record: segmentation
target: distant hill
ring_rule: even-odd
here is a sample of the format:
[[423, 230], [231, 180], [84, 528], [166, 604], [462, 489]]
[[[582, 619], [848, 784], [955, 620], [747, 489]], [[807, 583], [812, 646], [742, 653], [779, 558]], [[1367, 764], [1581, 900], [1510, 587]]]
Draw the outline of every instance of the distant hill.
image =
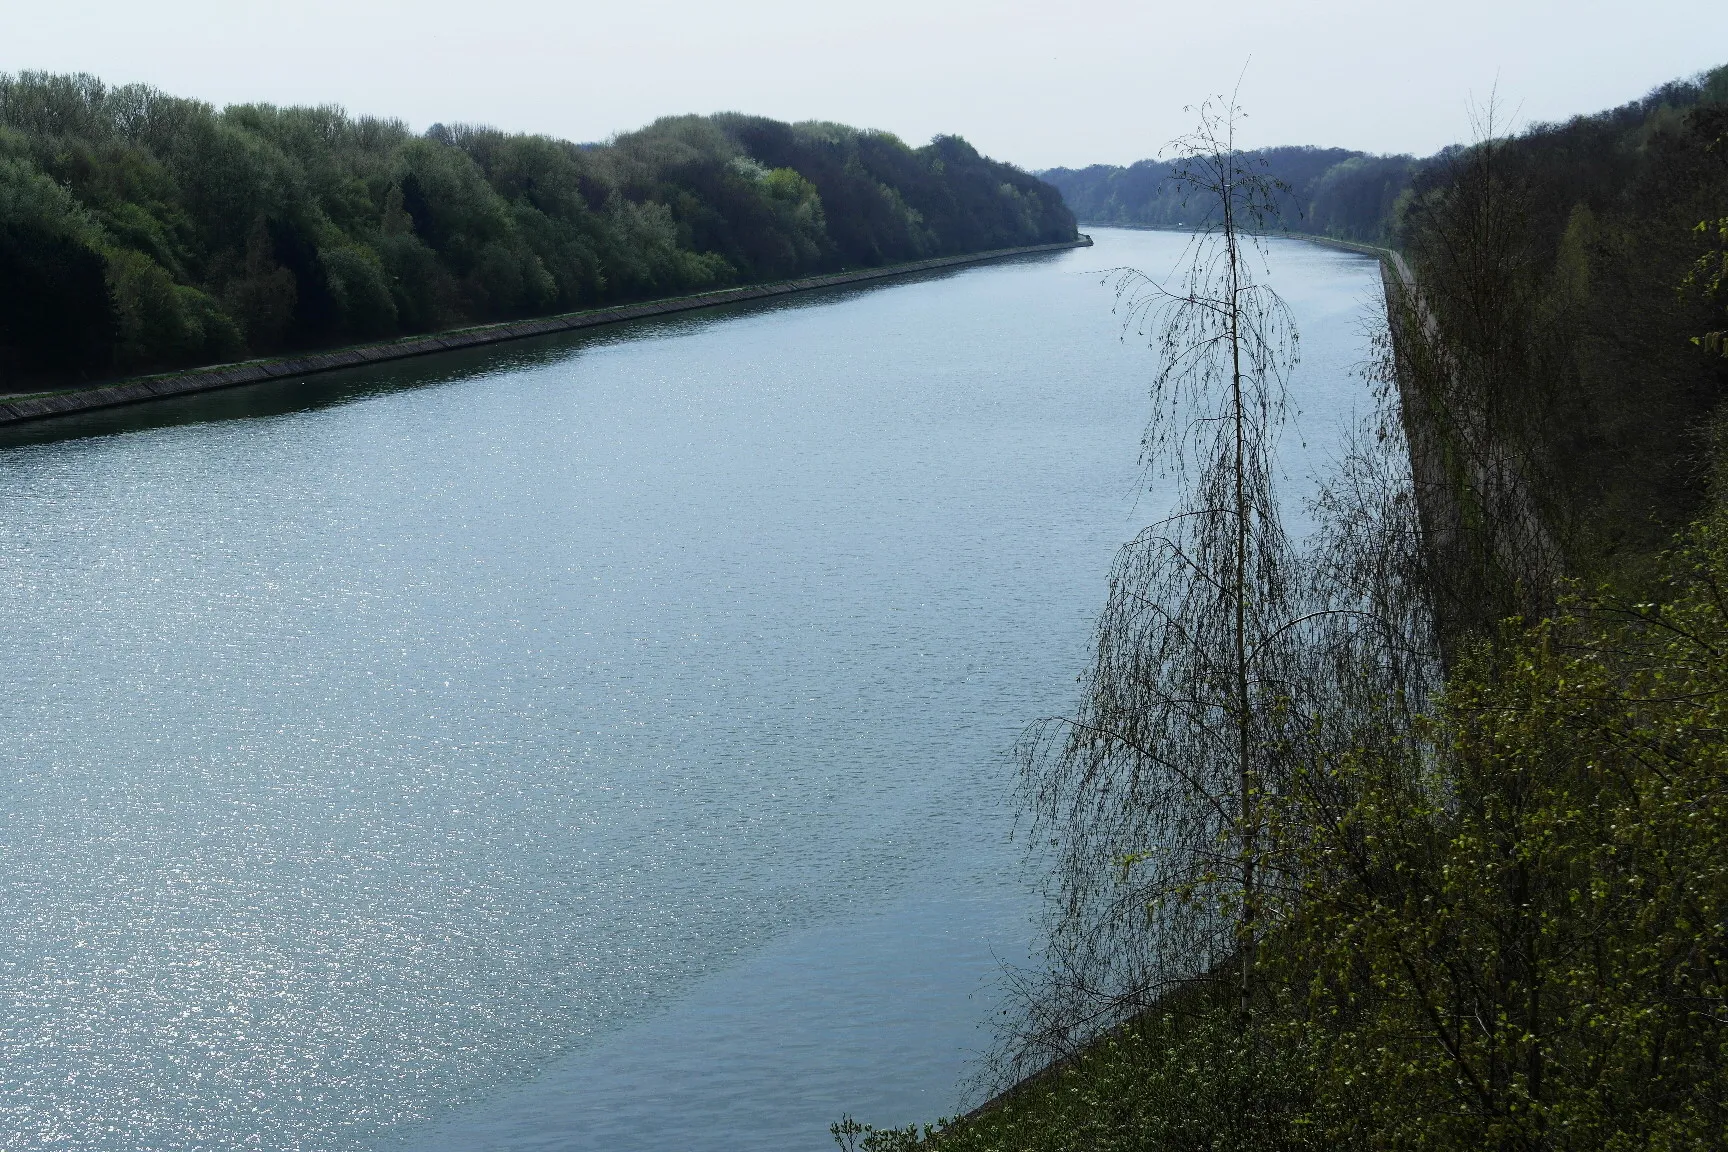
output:
[[[1400, 195], [1408, 188], [1421, 162], [1410, 156], [1380, 156], [1338, 148], [1278, 147], [1248, 153], [1250, 162], [1263, 162], [1267, 173], [1288, 187], [1280, 198], [1279, 217], [1272, 227], [1373, 243], [1383, 241]], [[1157, 160], [1143, 160], [1127, 167], [1096, 164], [1082, 169], [1054, 168], [1036, 174], [1058, 189], [1081, 223], [1174, 228], [1203, 223], [1170, 178], [1171, 165]]]

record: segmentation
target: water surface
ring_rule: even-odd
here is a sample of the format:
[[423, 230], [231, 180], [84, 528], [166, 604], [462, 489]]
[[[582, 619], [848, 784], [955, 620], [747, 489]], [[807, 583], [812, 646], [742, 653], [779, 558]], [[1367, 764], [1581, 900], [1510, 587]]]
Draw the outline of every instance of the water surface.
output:
[[[843, 1108], [880, 1125], [953, 1113], [968, 1053], [987, 1044], [996, 966], [1028, 955], [1034, 897], [1012, 826], [1010, 746], [1023, 724], [1070, 702], [1111, 555], [1160, 505], [1137, 461], [1151, 353], [1120, 335], [1094, 268], [1169, 265], [1180, 237], [1098, 229], [1096, 248], [196, 397], [18, 429], [0, 447], [0, 673], [0, 914], [0, 1144], [13, 1149], [652, 1149], [696, 1145], [815, 1150]], [[1350, 373], [1375, 275], [1371, 260], [1286, 241], [1273, 248], [1273, 274], [1304, 328], [1291, 468], [1324, 454], [1362, 390]]]

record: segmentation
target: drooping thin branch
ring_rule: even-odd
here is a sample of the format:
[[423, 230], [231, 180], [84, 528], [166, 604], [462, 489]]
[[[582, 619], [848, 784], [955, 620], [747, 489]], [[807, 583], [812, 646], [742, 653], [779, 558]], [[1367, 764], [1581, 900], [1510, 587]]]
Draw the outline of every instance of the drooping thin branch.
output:
[[1287, 696], [1301, 679], [1293, 657], [1314, 616], [1298, 603], [1308, 584], [1294, 570], [1273, 478], [1273, 460], [1298, 338], [1288, 308], [1257, 276], [1266, 258], [1254, 231], [1271, 211], [1275, 186], [1236, 147], [1242, 113], [1233, 98], [1202, 105], [1195, 132], [1173, 143], [1175, 179], [1206, 212], [1175, 270], [1161, 278], [1126, 267], [1109, 274], [1125, 336], [1143, 337], [1156, 356], [1142, 458], [1150, 473], [1173, 480], [1177, 510], [1122, 549], [1115, 562], [1080, 705], [1073, 717], [1032, 731], [1020, 750], [1035, 842], [1054, 847], [1047, 972], [1026, 1012], [1021, 1051], [1048, 1057], [1146, 1006], [1146, 994], [1234, 966], [1242, 1018], [1250, 1016], [1265, 891], [1283, 890], [1264, 832], [1264, 797], [1288, 776]]

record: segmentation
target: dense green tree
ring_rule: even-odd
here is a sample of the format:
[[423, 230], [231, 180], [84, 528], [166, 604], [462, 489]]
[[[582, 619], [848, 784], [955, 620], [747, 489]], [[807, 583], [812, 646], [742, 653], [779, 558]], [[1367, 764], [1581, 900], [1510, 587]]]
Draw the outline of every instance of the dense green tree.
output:
[[466, 125], [436, 125], [418, 137], [398, 121], [351, 116], [336, 107], [213, 106], [139, 86], [109, 87], [93, 77], [25, 73], [0, 77], [0, 218], [6, 313], [1, 318], [8, 380], [43, 384], [421, 331], [891, 261], [1073, 238], [1073, 219], [1053, 189], [950, 138], [916, 150], [889, 136], [828, 125], [789, 125], [738, 115], [669, 118], [596, 147]]
[[112, 356], [117, 335], [116, 308], [106, 278], [106, 263], [100, 249], [100, 228], [63, 188], [19, 158], [0, 154], [0, 387], [44, 374], [84, 375], [105, 369]]

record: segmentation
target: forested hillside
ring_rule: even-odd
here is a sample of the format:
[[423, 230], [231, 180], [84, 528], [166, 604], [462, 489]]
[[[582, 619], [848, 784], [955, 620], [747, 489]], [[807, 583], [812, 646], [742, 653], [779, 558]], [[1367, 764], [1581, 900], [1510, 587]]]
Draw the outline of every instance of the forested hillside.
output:
[[[1412, 271], [1394, 278], [1376, 371], [1386, 407], [1328, 479], [1315, 540], [1301, 553], [1262, 543], [1252, 599], [1243, 572], [1200, 549], [1174, 550], [1175, 564], [1206, 565], [1218, 599], [1267, 621], [1236, 647], [1212, 643], [1183, 678], [1184, 624], [1149, 555], [1180, 528], [1156, 527], [1122, 550], [1077, 717], [1040, 728], [1023, 759], [1035, 842], [1055, 852], [1047, 968], [1023, 974], [1002, 1050], [1007, 1072], [1049, 1067], [994, 1108], [961, 1123], [879, 1132], [837, 1124], [837, 1142], [880, 1152], [933, 1146], [953, 1152], [1410, 1149], [1523, 1152], [1704, 1148], [1728, 1145], [1728, 232], [1728, 68], [1617, 109], [1449, 150], [1418, 166], [1383, 226]], [[1236, 390], [1264, 386], [1262, 320], [1230, 309], [1241, 265], [1231, 265], [1230, 296], [1201, 301], [1250, 333]], [[1218, 539], [1251, 540], [1228, 509], [1197, 508]], [[1235, 169], [1210, 190], [1253, 208]], [[1153, 343], [1183, 371], [1192, 343]], [[1230, 373], [1207, 378], [1227, 399]]]
[[888, 134], [825, 123], [788, 124], [736, 114], [668, 118], [599, 146], [462, 125], [412, 133], [402, 121], [351, 116], [335, 107], [212, 106], [140, 86], [109, 87], [93, 77], [27, 73], [0, 77], [0, 389], [70, 381], [419, 332], [810, 273], [1074, 238], [1074, 218], [1051, 187], [949, 135], [915, 149]]
[[1728, 214], [1728, 67], [1698, 79], [1665, 85], [1638, 102], [1559, 124], [1538, 125], [1513, 137], [1443, 153], [1422, 166], [1388, 231], [1415, 267], [1425, 302], [1446, 334], [1460, 372], [1469, 364], [1493, 438], [1516, 456], [1569, 572], [1595, 580], [1637, 565], [1703, 510], [1710, 465], [1707, 424], [1723, 398], [1725, 360], [1704, 353], [1695, 339], [1719, 324], [1721, 306], [1693, 270], [1721, 242], [1700, 225]]

